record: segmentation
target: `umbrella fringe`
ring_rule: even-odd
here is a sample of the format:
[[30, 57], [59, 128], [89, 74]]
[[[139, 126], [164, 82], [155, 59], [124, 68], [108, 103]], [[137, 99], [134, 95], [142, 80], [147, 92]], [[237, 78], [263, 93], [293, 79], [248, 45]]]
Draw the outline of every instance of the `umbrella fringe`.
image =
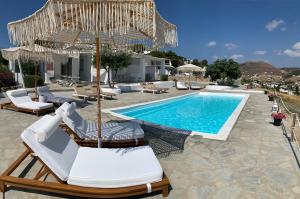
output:
[[[104, 42], [114, 46], [130, 46], [137, 43], [152, 47], [177, 46], [177, 30], [176, 26], [164, 20], [156, 10], [155, 3], [151, 0], [128, 0], [124, 1], [106, 0], [96, 0], [92, 1], [78, 0], [48, 0], [45, 6], [32, 15], [22, 20], [10, 23], [8, 25], [9, 38], [13, 44], [21, 46], [25, 45], [28, 46], [32, 45], [37, 39], [42, 40], [55, 42], [58, 37], [70, 44], [78, 42], [84, 43], [85, 42], [90, 43], [97, 34], [102, 33], [101, 37]], [[79, 33], [85, 33], [78, 38], [67, 33]], [[64, 32], [67, 34], [54, 34], [59, 32]], [[56, 35], [53, 37], [50, 35]]]

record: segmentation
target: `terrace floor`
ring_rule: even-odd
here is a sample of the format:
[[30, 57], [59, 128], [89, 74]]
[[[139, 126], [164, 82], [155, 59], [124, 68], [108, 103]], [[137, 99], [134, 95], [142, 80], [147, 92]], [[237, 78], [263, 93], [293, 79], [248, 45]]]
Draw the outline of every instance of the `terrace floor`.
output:
[[[289, 144], [284, 136], [280, 127], [276, 127], [271, 124], [270, 110], [273, 103], [267, 101], [267, 96], [260, 94], [252, 94], [240, 116], [227, 141], [220, 141], [206, 140], [199, 137], [189, 137], [186, 141], [183, 153], [176, 153], [164, 158], [159, 158], [165, 172], [170, 179], [172, 186], [169, 198], [173, 199], [182, 198], [196, 199], [209, 198], [231, 199], [236, 198], [300, 198], [300, 171]], [[0, 173], [25, 149], [19, 137], [21, 133], [25, 128], [38, 119], [36, 116], [4, 110], [0, 110]], [[177, 91], [172, 89], [168, 94], [155, 95], [151, 94], [132, 93], [122, 94], [118, 100], [106, 100], [102, 102], [103, 108], [117, 107], [160, 99], [187, 93], [189, 91]], [[6, 193], [6, 199], [23, 198], [52, 198], [55, 196], [41, 193], [24, 192], [20, 190], [12, 189]], [[95, 106], [96, 102], [93, 102], [88, 106], [78, 110], [84, 117], [96, 120]], [[103, 114], [105, 121], [116, 119]], [[161, 198], [161, 194], [160, 195], [144, 196], [147, 198]], [[71, 93], [66, 92], [61, 94], [69, 96]], [[6, 100], [0, 99], [1, 103]]]

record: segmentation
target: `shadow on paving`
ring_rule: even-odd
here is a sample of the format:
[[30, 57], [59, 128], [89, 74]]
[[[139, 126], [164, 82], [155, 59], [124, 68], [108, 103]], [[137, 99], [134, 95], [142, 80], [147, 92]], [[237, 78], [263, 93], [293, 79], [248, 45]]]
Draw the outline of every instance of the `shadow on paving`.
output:
[[168, 128], [159, 126], [142, 124], [141, 126], [144, 131], [146, 144], [148, 144], [153, 150], [155, 154], [158, 158], [163, 158], [167, 157], [172, 154], [182, 152], [184, 149], [184, 145], [186, 140], [191, 133], [192, 132], [188, 131], [173, 129]]

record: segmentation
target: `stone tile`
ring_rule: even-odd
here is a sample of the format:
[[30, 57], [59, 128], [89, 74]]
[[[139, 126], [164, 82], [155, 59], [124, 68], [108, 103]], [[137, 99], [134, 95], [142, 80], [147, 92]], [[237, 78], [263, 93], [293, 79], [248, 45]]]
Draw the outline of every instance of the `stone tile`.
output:
[[[268, 102], [265, 95], [251, 95], [246, 105], [226, 142], [203, 139], [199, 136], [194, 136], [187, 139], [185, 145], [185, 150], [180, 154], [175, 154], [160, 160], [162, 167], [170, 179], [173, 189], [170, 194], [169, 199], [189, 198], [187, 199], [217, 198], [226, 199], [241, 198], [245, 199], [250, 198], [259, 198], [263, 199], [274, 198], [300, 198], [300, 173], [289, 145], [285, 139], [280, 128], [274, 127], [271, 123], [270, 110], [272, 103]], [[19, 136], [24, 129], [38, 119], [36, 116], [4, 110], [0, 110], [0, 173], [23, 151], [22, 142]], [[107, 108], [118, 107], [180, 95], [188, 93], [190, 91], [176, 91], [171, 89], [169, 93], [160, 95], [133, 93], [121, 94], [118, 100], [108, 100], [102, 101], [103, 108]], [[56, 197], [43, 194], [37, 194], [11, 190], [6, 194], [6, 198], [12, 199], [25, 198], [56, 198]], [[96, 121], [96, 111], [95, 113], [96, 102], [92, 102], [88, 106], [78, 110], [83, 117]], [[102, 114], [105, 122], [115, 118], [106, 114]], [[145, 198], [161, 198], [160, 194]], [[65, 96], [71, 96], [71, 93], [64, 93]], [[38, 166], [33, 169], [38, 169]]]

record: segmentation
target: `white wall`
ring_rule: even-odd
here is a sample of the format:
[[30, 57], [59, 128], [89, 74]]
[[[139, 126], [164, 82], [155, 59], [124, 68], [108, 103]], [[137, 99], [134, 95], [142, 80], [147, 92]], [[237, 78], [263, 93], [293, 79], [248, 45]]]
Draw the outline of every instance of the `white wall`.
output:
[[117, 78], [115, 79], [114, 80], [121, 83], [126, 83], [141, 82], [145, 81], [145, 66], [142, 58], [132, 58], [131, 60], [131, 64], [128, 68], [118, 71]]
[[81, 54], [80, 57], [80, 68], [79, 73], [80, 79], [81, 81], [85, 81], [90, 82], [91, 80], [91, 75], [92, 59], [92, 55], [88, 54]]

